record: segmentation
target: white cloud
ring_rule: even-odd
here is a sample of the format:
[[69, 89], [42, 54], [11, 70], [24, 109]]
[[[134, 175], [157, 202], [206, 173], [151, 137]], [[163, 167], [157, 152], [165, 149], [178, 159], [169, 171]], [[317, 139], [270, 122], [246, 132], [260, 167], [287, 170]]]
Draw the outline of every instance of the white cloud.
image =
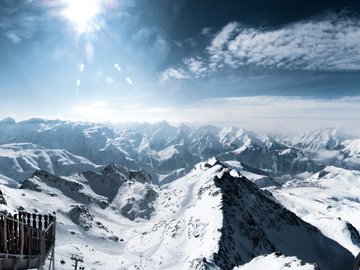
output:
[[206, 99], [199, 103], [188, 106], [180, 113], [183, 121], [187, 121], [214, 123], [223, 126], [233, 125], [263, 132], [295, 132], [331, 126], [344, 128], [360, 134], [360, 128], [357, 124], [360, 120], [360, 97], [348, 97], [336, 99], [323, 99], [292, 97], [270, 96], [255, 96], [253, 97], [235, 97]]
[[184, 58], [183, 65], [176, 68], [172, 67], [164, 71], [163, 78], [168, 79], [174, 78], [176, 79], [197, 78], [225, 68], [236, 69], [242, 67], [257, 67], [269, 69], [301, 70], [316, 71], [360, 71], [360, 19], [355, 17], [346, 17], [333, 14], [322, 18], [301, 21], [274, 29], [266, 29], [248, 28], [237, 22], [232, 22], [223, 27], [221, 31], [216, 34], [205, 51], [205, 55], [201, 57]]
[[200, 77], [206, 73], [208, 69], [208, 68], [204, 66], [204, 64], [201, 60], [193, 58], [188, 58], [190, 59], [185, 59], [184, 62], [190, 72], [196, 76], [194, 77]]
[[162, 73], [160, 77], [160, 82], [165, 82], [171, 79], [185, 79], [190, 77], [185, 73], [186, 72], [182, 69], [169, 68], [162, 72]]
[[0, 29], [7, 37], [11, 42], [15, 43], [19, 43], [26, 39], [30, 39], [33, 35], [36, 30], [37, 30], [36, 25], [41, 21], [41, 16], [34, 15], [33, 8], [36, 4], [31, 1], [2, 1], [1, 13], [0, 20]]
[[211, 27], [206, 27], [202, 29], [201, 34], [205, 36], [209, 35], [211, 33], [212, 29]]
[[210, 53], [214, 54], [219, 51], [222, 51], [224, 47], [229, 41], [232, 37], [237, 29], [238, 29], [239, 25], [237, 22], [232, 22], [228, 24], [215, 36], [216, 37], [212, 40], [211, 45], [209, 48]]
[[[73, 106], [63, 118], [77, 120], [101, 122], [105, 121], [118, 122], [156, 122], [165, 120], [171, 123], [186, 123], [194, 125], [199, 125], [207, 123], [219, 126], [235, 126], [259, 132], [271, 132], [286, 133], [299, 132], [328, 127], [338, 127], [355, 134], [360, 134], [360, 113], [360, 96], [354, 97], [348, 97], [328, 100], [324, 99], [293, 97], [269, 96], [254, 96], [252, 97], [234, 97], [205, 99], [199, 102], [189, 103], [180, 107], [149, 105], [147, 101], [142, 102], [138, 100], [118, 100], [86, 102]], [[49, 114], [56, 114], [55, 111]]]
[[6, 36], [15, 44], [16, 44], [21, 42], [21, 38], [15, 33], [17, 32], [11, 31], [10, 31], [6, 33]]
[[246, 28], [236, 23], [231, 23], [225, 26], [216, 36], [212, 41], [210, 46], [207, 48], [209, 60], [213, 67], [219, 67], [219, 65], [224, 65], [236, 68], [242, 66], [255, 66], [269, 68], [277, 68], [293, 70], [323, 70], [327, 71], [352, 70], [360, 70], [360, 20], [355, 18], [346, 18], [332, 15], [320, 20], [312, 20], [299, 22], [276, 29], [265, 30], [250, 28]]
[[132, 107], [124, 106], [121, 114], [124, 121], [155, 122], [164, 120], [174, 123], [186, 123], [198, 125], [208, 123], [220, 126], [234, 126], [265, 133], [271, 132], [284, 133], [301, 132], [318, 128], [333, 127], [338, 127], [353, 133], [360, 134], [360, 128], [358, 124], [360, 121], [360, 97], [349, 97], [329, 100], [323, 99], [292, 97], [270, 96], [255, 96], [251, 97], [234, 97], [205, 99], [199, 102], [187, 104], [180, 107], [145, 107], [140, 105]]

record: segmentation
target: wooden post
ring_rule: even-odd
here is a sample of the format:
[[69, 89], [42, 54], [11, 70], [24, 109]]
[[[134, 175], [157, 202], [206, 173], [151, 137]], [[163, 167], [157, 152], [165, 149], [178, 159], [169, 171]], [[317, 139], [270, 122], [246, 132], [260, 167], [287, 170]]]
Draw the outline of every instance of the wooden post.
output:
[[30, 217], [31, 219], [31, 214], [29, 213], [27, 213], [27, 225], [30, 226], [31, 224]]
[[[30, 238], [29, 229], [28, 231], [28, 226], [24, 225], [26, 226], [23, 226], [23, 239], [24, 245], [23, 254], [24, 254], [28, 255], [29, 253], [29, 243], [28, 239]], [[26, 235], [26, 240], [25, 238]]]
[[[4, 231], [0, 230], [0, 252], [3, 253], [4, 251], [4, 247], [3, 236], [3, 232]], [[3, 216], [1, 214], [0, 217], [0, 228], [3, 228], [4, 226], [3, 220]]]
[[21, 244], [20, 251], [20, 255], [24, 255], [24, 225], [22, 222], [20, 225], [20, 246]]
[[38, 215], [39, 224], [38, 229], [42, 230], [43, 229], [42, 224], [42, 215]]
[[13, 238], [14, 246], [14, 254], [18, 254], [19, 252], [19, 239], [20, 241], [19, 236], [19, 227], [18, 229], [19, 222], [17, 222], [18, 218], [18, 215], [16, 214], [15, 213], [14, 218], [17, 221], [13, 221], [14, 229], [14, 240]]
[[13, 242], [14, 234], [13, 225], [13, 221], [9, 219], [7, 223], [8, 223], [8, 240], [7, 238], [8, 242], [8, 252], [12, 254], [14, 254], [14, 246], [13, 248], [14, 240]]
[[3, 241], [4, 245], [4, 253], [8, 253], [7, 244], [7, 220], [5, 216], [4, 219], [4, 223], [3, 232], [4, 238], [3, 236], [4, 243]]
[[44, 215], [44, 224], [45, 230], [47, 228], [49, 223], [48, 222], [48, 215]]
[[34, 229], [37, 227], [36, 224], [36, 217], [37, 217], [35, 213], [33, 213], [32, 216], [32, 224], [33, 230], [32, 228], [33, 240], [33, 248], [32, 252], [34, 255], [38, 253], [38, 243], [37, 239], [38, 241], [37, 231]]
[[37, 226], [36, 222], [37, 216], [35, 213], [32, 215], [33, 220], [32, 224], [33, 222], [32, 226], [33, 228], [37, 228], [36, 224]]

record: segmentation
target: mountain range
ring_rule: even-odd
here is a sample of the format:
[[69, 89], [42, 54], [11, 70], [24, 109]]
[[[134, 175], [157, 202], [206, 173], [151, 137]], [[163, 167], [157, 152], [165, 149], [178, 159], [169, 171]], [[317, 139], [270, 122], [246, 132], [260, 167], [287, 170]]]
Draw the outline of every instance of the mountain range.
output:
[[237, 128], [219, 128], [209, 125], [196, 128], [185, 125], [173, 126], [165, 122], [154, 124], [132, 124], [125, 127], [101, 124], [52, 120], [32, 119], [20, 122], [8, 118], [0, 121], [0, 209], [12, 213], [18, 210], [55, 212], [57, 216], [57, 265], [59, 269], [72, 269], [69, 257], [73, 252], [84, 255], [84, 266], [92, 269], [251, 269], [287, 267], [293, 269], [352, 269], [353, 258], [360, 252], [360, 221], [356, 214], [360, 209], [360, 181], [360, 140], [355, 136], [346, 135], [334, 128], [319, 130], [295, 136], [264, 135]]

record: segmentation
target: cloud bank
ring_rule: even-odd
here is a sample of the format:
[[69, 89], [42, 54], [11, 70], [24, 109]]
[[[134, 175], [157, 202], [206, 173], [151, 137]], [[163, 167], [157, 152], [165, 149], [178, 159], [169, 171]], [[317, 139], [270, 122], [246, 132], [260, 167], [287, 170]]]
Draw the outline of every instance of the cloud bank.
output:
[[[221, 70], [225, 68], [236, 69], [244, 67], [271, 69], [314, 71], [360, 71], [360, 18], [333, 14], [319, 19], [312, 19], [298, 22], [273, 29], [248, 28], [237, 22], [232, 22], [223, 27], [212, 39], [206, 48], [203, 56], [198, 56], [184, 60], [181, 66], [182, 77], [172, 76], [178, 79], [201, 76]], [[174, 68], [171, 73], [175, 73]]]
[[354, 97], [346, 97], [334, 99], [325, 99], [294, 97], [270, 96], [254, 96], [252, 97], [232, 97], [204, 99], [200, 101], [181, 106], [156, 107], [138, 103], [134, 104], [107, 102], [98, 102], [73, 107], [71, 115], [65, 115], [61, 118], [76, 120], [103, 121], [120, 122], [157, 122], [165, 120], [175, 124], [186, 123], [193, 125], [212, 124], [219, 126], [236, 126], [261, 132], [292, 133], [327, 127], [338, 127], [360, 135], [360, 128], [358, 124], [360, 120], [360, 96]]

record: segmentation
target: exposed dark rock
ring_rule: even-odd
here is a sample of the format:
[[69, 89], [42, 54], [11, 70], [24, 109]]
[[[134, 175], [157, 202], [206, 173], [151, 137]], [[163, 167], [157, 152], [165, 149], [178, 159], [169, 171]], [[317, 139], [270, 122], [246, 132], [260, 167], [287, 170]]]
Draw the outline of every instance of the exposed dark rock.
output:
[[6, 199], [5, 198], [1, 190], [0, 191], [0, 204], [3, 205], [7, 205]]

